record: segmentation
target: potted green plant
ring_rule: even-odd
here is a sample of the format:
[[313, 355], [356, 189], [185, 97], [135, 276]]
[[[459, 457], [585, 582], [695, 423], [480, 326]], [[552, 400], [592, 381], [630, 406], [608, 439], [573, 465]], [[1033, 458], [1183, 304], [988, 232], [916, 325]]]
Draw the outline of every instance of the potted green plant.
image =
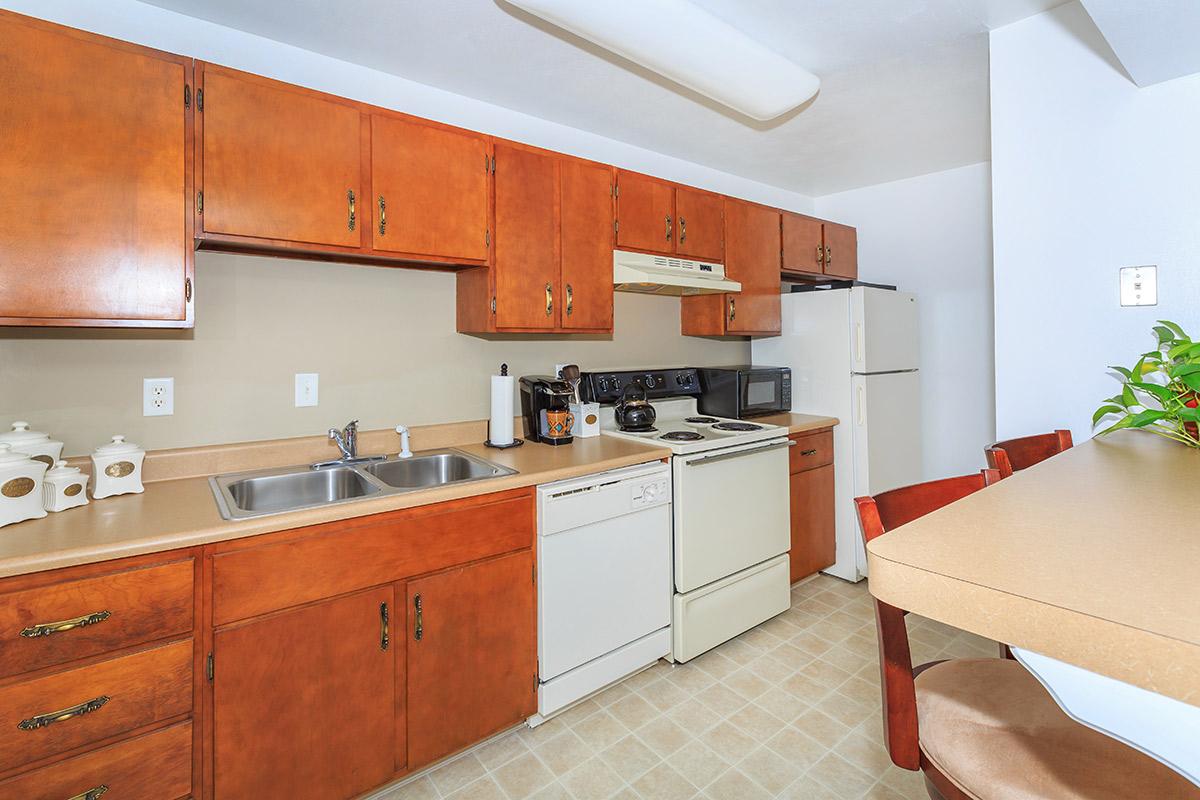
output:
[[1100, 431], [1101, 435], [1128, 428], [1145, 430], [1180, 442], [1191, 447], [1200, 448], [1200, 342], [1195, 342], [1175, 323], [1161, 319], [1153, 329], [1158, 341], [1158, 348], [1142, 354], [1133, 368], [1111, 366], [1123, 384], [1121, 392], [1105, 401], [1093, 415], [1093, 427], [1099, 426], [1104, 419], [1112, 423]]

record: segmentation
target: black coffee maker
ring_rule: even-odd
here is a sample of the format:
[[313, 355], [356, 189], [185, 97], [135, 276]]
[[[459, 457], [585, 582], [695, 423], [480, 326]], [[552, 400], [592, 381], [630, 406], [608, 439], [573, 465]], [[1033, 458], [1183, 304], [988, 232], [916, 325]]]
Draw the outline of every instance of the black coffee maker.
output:
[[524, 432], [524, 439], [552, 445], [571, 444], [574, 420], [569, 408], [574, 396], [571, 386], [564, 381], [550, 376], [535, 376], [521, 376], [519, 381]]

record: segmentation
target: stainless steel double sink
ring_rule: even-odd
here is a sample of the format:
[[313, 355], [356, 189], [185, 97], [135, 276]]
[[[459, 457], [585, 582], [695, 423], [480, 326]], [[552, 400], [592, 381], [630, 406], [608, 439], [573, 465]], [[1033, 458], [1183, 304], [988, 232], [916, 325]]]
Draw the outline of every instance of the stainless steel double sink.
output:
[[306, 465], [228, 474], [211, 477], [209, 481], [221, 513], [225, 519], [241, 519], [318, 507], [512, 475], [518, 472], [455, 449], [416, 452], [411, 458], [401, 459], [394, 456], [384, 460], [316, 468]]

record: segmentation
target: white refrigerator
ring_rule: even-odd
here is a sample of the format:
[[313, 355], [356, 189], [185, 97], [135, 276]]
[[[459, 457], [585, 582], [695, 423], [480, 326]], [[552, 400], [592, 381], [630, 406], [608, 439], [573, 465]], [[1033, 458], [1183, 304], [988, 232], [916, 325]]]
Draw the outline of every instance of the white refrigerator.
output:
[[789, 367], [792, 372], [792, 412], [837, 416], [841, 423], [834, 429], [836, 525], [836, 563], [825, 572], [855, 582], [866, 575], [866, 559], [852, 498], [872, 494], [921, 481], [922, 469], [917, 300], [914, 295], [885, 288], [860, 285], [783, 294], [781, 336], [753, 341], [752, 352], [754, 364]]

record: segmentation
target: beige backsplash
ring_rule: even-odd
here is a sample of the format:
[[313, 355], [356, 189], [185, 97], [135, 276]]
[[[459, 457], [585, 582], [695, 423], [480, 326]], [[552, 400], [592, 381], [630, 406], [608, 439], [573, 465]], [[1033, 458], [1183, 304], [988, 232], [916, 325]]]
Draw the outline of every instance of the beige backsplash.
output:
[[[555, 363], [575, 362], [585, 369], [739, 363], [749, 360], [749, 344], [680, 336], [678, 299], [617, 293], [613, 337], [512, 337], [487, 340], [455, 333], [455, 277], [451, 273], [325, 263], [200, 252], [196, 264], [196, 328], [191, 331], [104, 331], [69, 329], [0, 329], [0, 427], [20, 418], [64, 441], [66, 454], [85, 454], [117, 432], [150, 450], [317, 434], [357, 416], [365, 429], [483, 419], [489, 412], [489, 376], [505, 361], [514, 375], [551, 372]], [[142, 378], [175, 378], [174, 416], [146, 418], [141, 415]], [[319, 372], [319, 407], [294, 408], [294, 373]]]

